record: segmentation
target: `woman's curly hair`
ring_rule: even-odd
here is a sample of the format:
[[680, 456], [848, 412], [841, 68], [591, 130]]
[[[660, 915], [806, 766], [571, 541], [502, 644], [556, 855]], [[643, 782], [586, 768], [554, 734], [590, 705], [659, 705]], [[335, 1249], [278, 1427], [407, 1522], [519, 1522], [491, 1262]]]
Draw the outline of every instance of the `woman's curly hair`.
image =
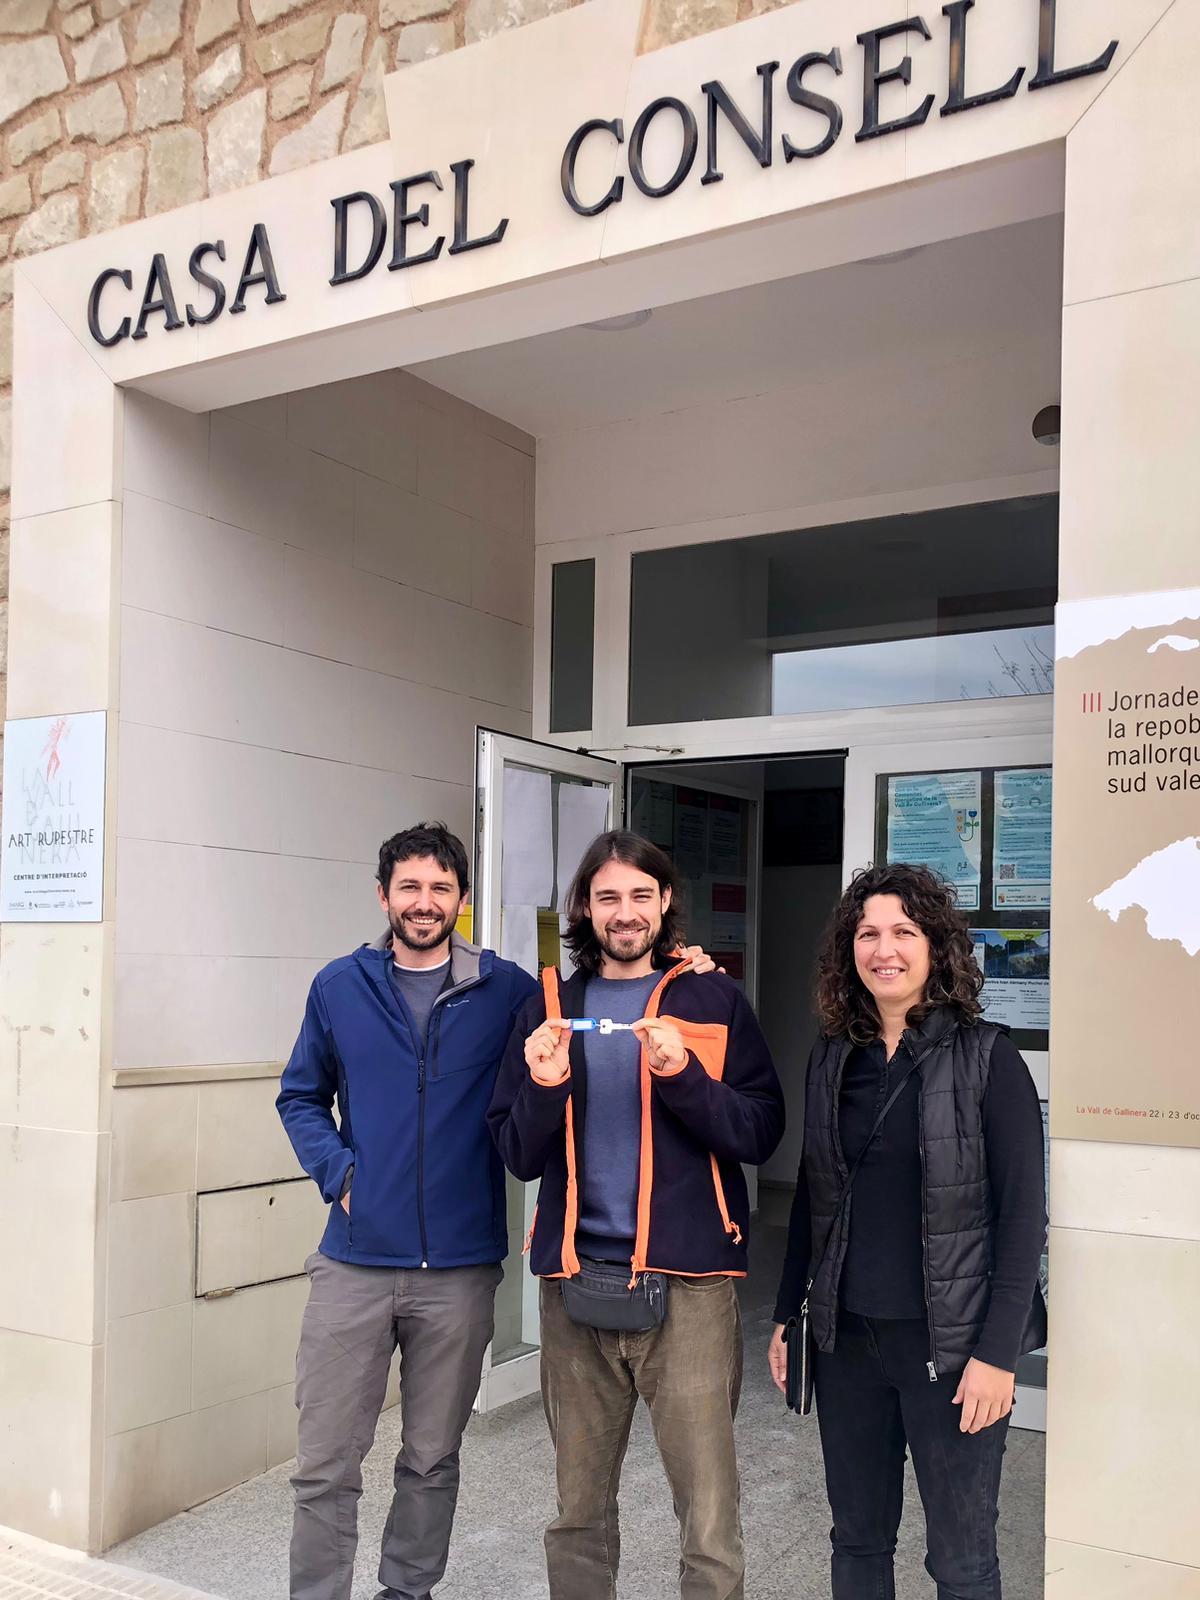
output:
[[958, 910], [953, 887], [926, 866], [895, 864], [859, 869], [844, 892], [827, 926], [818, 958], [816, 1001], [822, 1032], [828, 1036], [847, 1036], [854, 1044], [867, 1044], [881, 1036], [881, 1022], [875, 1001], [859, 977], [854, 958], [854, 939], [868, 899], [879, 894], [898, 896], [906, 915], [916, 923], [929, 940], [931, 969], [923, 1000], [911, 1008], [905, 1021], [915, 1026], [938, 1006], [951, 1006], [965, 1023], [974, 1023], [982, 1013], [979, 997], [984, 978], [974, 958], [973, 943], [965, 916]]

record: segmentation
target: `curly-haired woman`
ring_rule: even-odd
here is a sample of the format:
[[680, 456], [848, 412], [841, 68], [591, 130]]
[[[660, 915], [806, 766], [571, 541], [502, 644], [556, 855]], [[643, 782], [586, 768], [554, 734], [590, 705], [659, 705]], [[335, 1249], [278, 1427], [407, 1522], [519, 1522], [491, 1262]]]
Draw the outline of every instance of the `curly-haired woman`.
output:
[[[786, 1366], [784, 1328], [807, 1297], [816, 1348], [815, 1389], [832, 1519], [833, 1600], [891, 1600], [906, 1447], [911, 1452], [927, 1526], [927, 1566], [941, 1600], [998, 1600], [1002, 1593], [995, 1538], [999, 1482], [1018, 1357], [1045, 1342], [1045, 1313], [1038, 1281], [1045, 1231], [1042, 1124], [1038, 1097], [1028, 1069], [1004, 1029], [980, 1020], [982, 978], [951, 888], [925, 867], [893, 865], [858, 872], [836, 908], [820, 955], [817, 999], [822, 1029], [807, 1070], [804, 1143], [769, 1356], [773, 1379], [782, 1390]], [[856, 1162], [852, 1191], [843, 1206], [843, 1187]]]

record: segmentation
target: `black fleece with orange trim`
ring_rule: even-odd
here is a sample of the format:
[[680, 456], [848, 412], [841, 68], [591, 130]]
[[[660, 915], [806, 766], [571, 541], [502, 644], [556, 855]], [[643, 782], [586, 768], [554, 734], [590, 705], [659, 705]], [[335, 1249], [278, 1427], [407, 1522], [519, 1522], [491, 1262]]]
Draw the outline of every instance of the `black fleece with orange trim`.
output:
[[[637, 1232], [631, 1270], [694, 1275], [744, 1275], [747, 1269], [748, 1197], [741, 1163], [762, 1164], [777, 1147], [785, 1127], [784, 1096], [754, 1011], [736, 985], [720, 973], [697, 975], [678, 965], [665, 969], [646, 1011], [672, 1019], [688, 1047], [688, 1065], [673, 1075], [654, 1073], [642, 1048], [642, 1118]], [[543, 1277], [572, 1276], [578, 1269], [575, 1245], [587, 1109], [587, 1072], [583, 1033], [573, 1034], [569, 1050], [571, 1073], [560, 1085], [544, 1086], [534, 1080], [524, 1059], [525, 1040], [549, 1015], [545, 993], [553, 994], [558, 974], [548, 968], [542, 989], [520, 1012], [503, 1058], [487, 1120], [505, 1166], [521, 1181], [541, 1180], [530, 1250], [532, 1272]], [[586, 975], [577, 973], [558, 986], [562, 1017], [584, 1016]]]

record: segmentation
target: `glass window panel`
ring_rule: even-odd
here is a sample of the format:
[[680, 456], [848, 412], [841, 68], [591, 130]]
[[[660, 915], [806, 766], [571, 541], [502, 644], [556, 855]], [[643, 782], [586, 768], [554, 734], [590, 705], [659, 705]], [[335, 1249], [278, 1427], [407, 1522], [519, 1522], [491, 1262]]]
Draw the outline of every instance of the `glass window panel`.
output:
[[1057, 589], [1057, 496], [1040, 496], [637, 554], [632, 561], [630, 723], [647, 724], [1051, 693], [1053, 685], [1053, 610]]
[[552, 570], [552, 603], [550, 693], [550, 732], [588, 730], [592, 726], [595, 575], [595, 561], [590, 559], [555, 564]]
[[1053, 677], [1054, 629], [1049, 626], [993, 631], [779, 653], [773, 657], [772, 712], [781, 714], [1051, 693]]

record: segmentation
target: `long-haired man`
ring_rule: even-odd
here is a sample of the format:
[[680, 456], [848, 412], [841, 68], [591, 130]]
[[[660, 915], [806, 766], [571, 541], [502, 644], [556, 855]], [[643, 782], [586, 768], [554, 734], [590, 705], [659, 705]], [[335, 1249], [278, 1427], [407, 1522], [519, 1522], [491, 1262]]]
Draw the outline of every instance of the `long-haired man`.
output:
[[544, 1406], [556, 1450], [558, 1512], [545, 1537], [551, 1600], [611, 1600], [619, 1557], [617, 1487], [637, 1399], [645, 1399], [681, 1523], [681, 1595], [687, 1600], [742, 1600], [744, 1565], [733, 1427], [742, 1374], [742, 1335], [734, 1282], [747, 1272], [748, 1197], [741, 1164], [766, 1161], [784, 1132], [784, 1098], [757, 1020], [740, 990], [720, 973], [695, 974], [674, 956], [679, 944], [677, 883], [671, 861], [657, 846], [629, 831], [605, 832], [587, 849], [568, 894], [568, 942], [577, 972], [560, 986], [553, 968], [516, 1020], [488, 1116], [501, 1156], [518, 1179], [542, 1181], [531, 1244], [531, 1269], [541, 1277], [541, 1368]]

